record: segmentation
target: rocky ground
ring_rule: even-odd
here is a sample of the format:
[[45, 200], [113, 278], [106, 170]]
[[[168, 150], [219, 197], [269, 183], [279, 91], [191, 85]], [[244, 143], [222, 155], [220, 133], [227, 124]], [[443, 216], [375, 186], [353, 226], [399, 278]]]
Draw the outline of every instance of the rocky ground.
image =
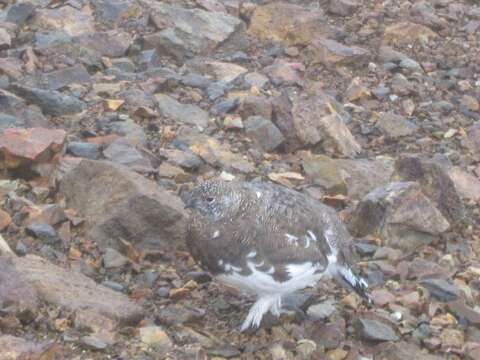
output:
[[[288, 1], [246, 0], [51, 0], [25, 1], [0, 0], [0, 231], [0, 359], [315, 359], [344, 360], [480, 359], [480, 7], [477, 0], [292, 0]], [[183, 243], [188, 217], [179, 194], [199, 180], [213, 178], [273, 181], [302, 191], [336, 208], [357, 240], [358, 267], [372, 285], [375, 307], [366, 307], [359, 298], [327, 282], [285, 301], [303, 310], [267, 319], [260, 330], [245, 335], [236, 331], [249, 306], [249, 300], [215, 283], [195, 265]]]

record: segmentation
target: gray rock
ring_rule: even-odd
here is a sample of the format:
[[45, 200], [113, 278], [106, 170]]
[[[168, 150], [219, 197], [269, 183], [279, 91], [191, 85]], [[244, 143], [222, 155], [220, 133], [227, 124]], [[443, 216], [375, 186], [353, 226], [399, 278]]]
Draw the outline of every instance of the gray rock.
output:
[[89, 236], [97, 243], [100, 248], [119, 248], [118, 240], [123, 239], [137, 245], [141, 248], [171, 249], [176, 247], [183, 242], [185, 234], [185, 221], [187, 217], [183, 203], [178, 197], [160, 188], [154, 183], [120, 165], [105, 161], [83, 160], [72, 170], [65, 174], [60, 184], [60, 191], [65, 195], [67, 206], [76, 209], [80, 215], [86, 218], [89, 225]]
[[255, 141], [256, 144], [264, 151], [269, 152], [274, 150], [284, 143], [285, 139], [283, 135], [280, 131], [271, 121], [264, 118], [260, 116], [252, 116], [244, 121], [245, 130], [246, 134]]
[[0, 335], [0, 347], [2, 350], [2, 360], [21, 359], [40, 359], [48, 350], [49, 346], [48, 342], [39, 343], [32, 341], [27, 340], [22, 338], [9, 335]]
[[97, 351], [101, 350], [105, 350], [108, 346], [108, 344], [100, 337], [93, 334], [94, 335], [89, 335], [81, 337], [81, 345], [86, 348], [92, 350], [97, 350]]
[[321, 39], [316, 39], [309, 45], [305, 51], [309, 54], [311, 61], [310, 65], [321, 64], [326, 66], [347, 65], [353, 66], [351, 65], [359, 66], [363, 64], [367, 64], [370, 60], [372, 55], [369, 50], [354, 46], [348, 46], [331, 39]]
[[27, 256], [13, 259], [16, 270], [22, 274], [27, 283], [34, 287], [42, 301], [65, 309], [66, 311], [73, 312], [83, 309], [91, 309], [92, 311], [117, 321], [124, 325], [136, 325], [143, 317], [143, 309], [134, 303], [126, 296], [98, 284], [93, 280], [80, 273], [54, 265], [37, 256], [27, 255]]
[[59, 241], [60, 239], [57, 233], [54, 228], [50, 225], [45, 223], [33, 223], [24, 228], [27, 235], [33, 236], [43, 241], [48, 244], [53, 244]]
[[391, 138], [395, 138], [412, 135], [414, 133], [418, 130], [418, 127], [413, 123], [406, 119], [402, 116], [389, 112], [387, 113], [383, 112], [379, 114], [379, 118], [376, 123], [376, 127], [382, 131], [386, 135]]
[[117, 29], [103, 32], [95, 32], [83, 34], [77, 38], [80, 46], [85, 48], [93, 52], [98, 55], [113, 58], [117, 58], [125, 56], [126, 52], [133, 43], [133, 38], [128, 32], [122, 31]]
[[11, 314], [16, 316], [22, 320], [30, 320], [35, 317], [35, 313], [39, 305], [39, 299], [36, 291], [23, 277], [15, 268], [13, 263], [9, 257], [4, 256], [0, 256], [0, 304], [8, 304]]
[[209, 86], [212, 82], [213, 81], [204, 76], [197, 74], [193, 73], [189, 73], [189, 74], [182, 76], [181, 81], [185, 86], [189, 86], [195, 88], [205, 89], [209, 87]]
[[404, 96], [412, 94], [416, 92], [415, 85], [415, 84], [408, 80], [404, 75], [397, 73], [393, 78], [392, 80], [391, 87], [394, 93], [398, 95]]
[[419, 283], [423, 286], [429, 291], [430, 295], [438, 300], [443, 302], [447, 302], [457, 300], [460, 294], [460, 290], [459, 288], [443, 279], [437, 279], [433, 278], [431, 279], [424, 279]]
[[423, 194], [419, 185], [413, 182], [394, 182], [384, 186], [377, 188], [364, 197], [355, 210], [349, 225], [350, 230], [354, 236], [360, 237], [373, 234], [382, 238], [387, 246], [410, 250], [421, 244], [428, 244], [439, 234], [444, 232], [450, 227], [449, 223], [431, 200]]
[[79, 157], [91, 159], [98, 159], [100, 156], [100, 152], [98, 144], [83, 142], [78, 142], [74, 141], [69, 143], [68, 144], [66, 149], [67, 153], [72, 155], [76, 157]]
[[213, 357], [219, 357], [227, 359], [232, 358], [238, 357], [242, 354], [241, 353], [238, 348], [233, 346], [229, 344], [220, 344], [222, 345], [215, 346], [212, 348], [208, 349], [208, 354]]
[[22, 3], [13, 4], [8, 10], [6, 20], [8, 22], [14, 23], [18, 26], [22, 25], [33, 15], [35, 11], [35, 7], [32, 3], [28, 2], [20, 2]]
[[131, 118], [127, 117], [122, 117], [117, 121], [113, 121], [108, 124], [108, 127], [110, 131], [118, 135], [126, 137], [131, 144], [145, 146], [147, 140], [146, 135], [142, 127], [134, 122]]
[[59, 116], [77, 113], [83, 111], [85, 108], [85, 103], [75, 97], [67, 95], [64, 95], [59, 92], [51, 90], [45, 90], [23, 86], [18, 84], [12, 84], [9, 89], [16, 94], [37, 105], [41, 108], [44, 114], [55, 116]]
[[334, 302], [330, 301], [326, 301], [326, 302], [315, 304], [309, 307], [307, 311], [307, 315], [310, 319], [314, 321], [327, 319], [329, 317], [336, 311], [336, 307], [334, 306]]
[[372, 93], [376, 98], [381, 99], [385, 99], [390, 93], [390, 88], [389, 88], [385, 86], [379, 86], [373, 89], [372, 88]]
[[263, 89], [269, 82], [269, 78], [264, 75], [257, 72], [252, 72], [245, 75], [244, 80], [245, 84], [249, 86], [250, 87], [254, 86], [258, 89]]
[[203, 164], [203, 161], [196, 155], [189, 150], [165, 149], [160, 149], [160, 155], [165, 158], [171, 163], [181, 167], [188, 170], [192, 170], [196, 169]]
[[0, 50], [9, 48], [11, 45], [11, 40], [12, 40], [10, 35], [5, 28], [0, 28]]
[[8, 114], [0, 113], [0, 133], [4, 131], [5, 129], [9, 128], [22, 127], [22, 124], [17, 119], [17, 118]]
[[158, 107], [160, 112], [163, 116], [173, 120], [182, 124], [194, 125], [203, 129], [207, 127], [209, 117], [207, 112], [195, 105], [187, 104], [183, 104], [177, 101], [173, 98], [167, 95], [161, 94], [156, 94], [155, 97], [158, 103]]
[[207, 89], [206, 90], [207, 96], [209, 100], [213, 101], [221, 97], [226, 93], [230, 86], [227, 82], [223, 81], [218, 81], [211, 83]]
[[384, 323], [377, 320], [365, 319], [361, 318], [356, 321], [354, 325], [356, 332], [357, 336], [363, 340], [370, 341], [378, 342], [383, 341], [397, 341], [398, 337], [395, 332], [391, 327]]
[[143, 156], [141, 152], [125, 138], [122, 137], [116, 140], [109, 145], [103, 152], [104, 156], [109, 160], [116, 163], [123, 165], [138, 171], [143, 172], [152, 171], [152, 165], [149, 159]]
[[[148, 10], [151, 15], [153, 23], [159, 25], [163, 30], [145, 37], [146, 44], [155, 47], [160, 54], [172, 56], [177, 61], [182, 62], [188, 57], [195, 55], [205, 54], [216, 49], [218, 51], [232, 46], [239, 50], [244, 42], [237, 39], [244, 37], [245, 33], [245, 28], [242, 21], [237, 18], [225, 13], [215, 12], [210, 12], [198, 9], [188, 9], [163, 3], [142, 0], [141, 2]], [[170, 27], [165, 28], [165, 24]]]
[[35, 82], [33, 86], [47, 90], [58, 90], [68, 85], [75, 83], [79, 84], [88, 83], [90, 80], [90, 76], [88, 72], [84, 66], [80, 64], [64, 68], [54, 71], [47, 73], [43, 73], [34, 77], [32, 80]]
[[108, 269], [113, 268], [118, 268], [122, 267], [127, 264], [129, 260], [119, 252], [116, 250], [111, 248], [107, 248], [104, 254], [102, 259], [104, 267]]
[[348, 16], [352, 14], [359, 6], [358, 2], [354, 0], [330, 0], [329, 5], [329, 9], [330, 13], [342, 16]]

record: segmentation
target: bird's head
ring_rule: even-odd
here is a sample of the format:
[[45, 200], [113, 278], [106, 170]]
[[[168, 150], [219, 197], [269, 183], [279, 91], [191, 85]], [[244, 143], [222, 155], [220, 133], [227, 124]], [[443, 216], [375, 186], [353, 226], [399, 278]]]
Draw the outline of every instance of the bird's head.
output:
[[189, 208], [202, 214], [204, 216], [216, 220], [226, 216], [230, 216], [236, 212], [240, 204], [240, 195], [234, 190], [234, 186], [232, 183], [216, 180], [206, 181], [196, 186], [190, 193], [186, 195], [184, 200], [185, 204], [185, 208]]

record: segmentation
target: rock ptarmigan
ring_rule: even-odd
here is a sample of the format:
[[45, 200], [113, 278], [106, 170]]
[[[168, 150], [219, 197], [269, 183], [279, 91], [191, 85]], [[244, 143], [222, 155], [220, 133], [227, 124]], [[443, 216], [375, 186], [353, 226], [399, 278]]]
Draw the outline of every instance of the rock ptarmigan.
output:
[[238, 288], [242, 291], [256, 295], [257, 299], [251, 308], [240, 330], [259, 327], [264, 314], [269, 311], [276, 316], [280, 315], [282, 304], [282, 296], [311, 286], [324, 277], [330, 277], [370, 302], [370, 297], [367, 291], [367, 282], [353, 272], [348, 262], [351, 237], [333, 209], [303, 194], [275, 184], [259, 182], [227, 182], [214, 180], [201, 183], [188, 194], [185, 207], [193, 209], [187, 237], [187, 244], [193, 257], [201, 267], [212, 273], [219, 281]]

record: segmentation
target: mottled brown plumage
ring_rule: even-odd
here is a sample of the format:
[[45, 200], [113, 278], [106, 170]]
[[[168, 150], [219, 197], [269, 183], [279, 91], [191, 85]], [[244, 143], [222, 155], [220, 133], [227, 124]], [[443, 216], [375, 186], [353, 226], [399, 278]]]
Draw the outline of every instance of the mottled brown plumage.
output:
[[187, 239], [187, 244], [193, 256], [200, 265], [223, 281], [254, 293], [260, 298], [270, 298], [270, 302], [264, 302], [262, 309], [257, 309], [257, 314], [252, 314], [252, 310], [242, 328], [258, 325], [264, 312], [270, 309], [275, 313], [279, 312], [281, 305], [281, 296], [308, 286], [311, 286], [325, 274], [333, 276], [343, 284], [360, 292], [367, 284], [361, 279], [354, 276], [348, 265], [350, 254], [351, 237], [333, 209], [303, 194], [275, 184], [258, 182], [232, 182], [210, 181], [201, 184], [192, 191], [187, 201], [187, 207], [193, 208]]

